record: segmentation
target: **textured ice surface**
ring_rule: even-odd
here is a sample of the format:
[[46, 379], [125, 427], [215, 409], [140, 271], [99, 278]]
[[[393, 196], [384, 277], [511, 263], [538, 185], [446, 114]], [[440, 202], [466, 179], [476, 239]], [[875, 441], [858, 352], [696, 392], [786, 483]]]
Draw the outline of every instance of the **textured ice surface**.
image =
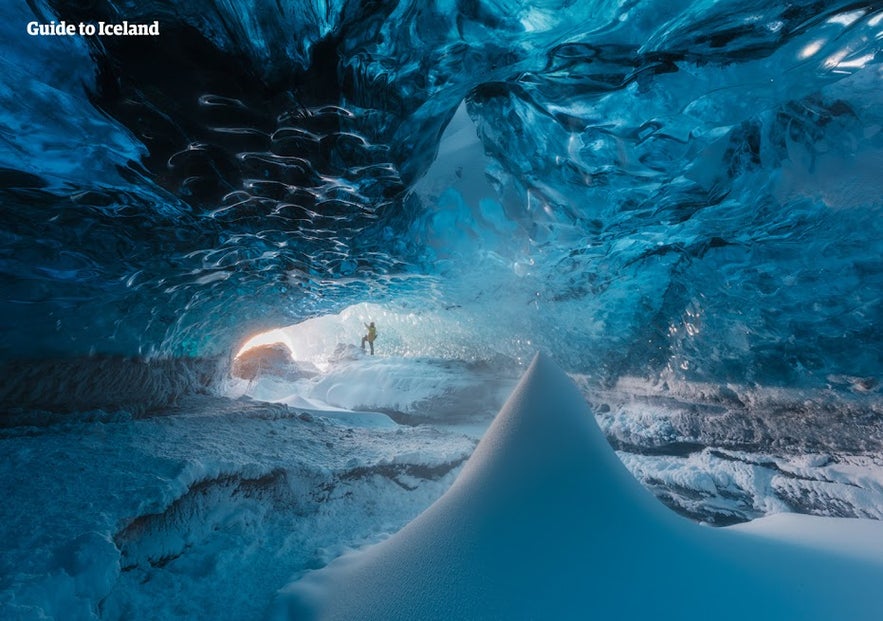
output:
[[136, 419], [102, 412], [37, 419], [0, 429], [0, 469], [4, 498], [0, 511], [0, 614], [3, 619], [260, 619], [276, 591], [299, 572], [323, 565], [349, 547], [378, 540], [416, 515], [449, 486], [454, 473], [474, 448], [474, 440], [462, 434], [424, 427], [400, 427], [379, 413], [312, 411], [252, 401], [194, 397], [159, 415]]
[[588, 390], [587, 398], [597, 414], [599, 424], [632, 473], [674, 509], [692, 518], [720, 525], [784, 511], [843, 517], [883, 518], [879, 501], [883, 487], [883, 403], [878, 394], [844, 393], [833, 387], [818, 390], [684, 383], [663, 386], [635, 378], [623, 378], [609, 390]]
[[[188, 576], [236, 574], [239, 553], [273, 567], [256, 545], [222, 527], [254, 523], [238, 516], [269, 516], [277, 537], [276, 495], [293, 456], [281, 448], [257, 470], [241, 467], [255, 447], [277, 446], [209, 425], [200, 464], [245, 447], [230, 469], [209, 467], [207, 484], [187, 499], [163, 460], [142, 454], [142, 429], [181, 430], [175, 407], [208, 419], [234, 353], [258, 331], [294, 325], [292, 349], [318, 368], [329, 363], [325, 344], [355, 345], [364, 320], [379, 322], [378, 360], [326, 368], [314, 383], [254, 382], [254, 394], [305, 409], [329, 400], [349, 409], [369, 404], [385, 412], [361, 418], [349, 411], [319, 421], [330, 428], [342, 423], [394, 434], [392, 420], [437, 424], [432, 413], [462, 413], [481, 396], [486, 411], [510, 377], [493, 375], [544, 350], [578, 378], [605, 431], [632, 472], [679, 512], [720, 525], [786, 509], [832, 516], [880, 517], [882, 220], [881, 8], [847, 1], [599, 2], [542, 1], [260, 2], [254, 0], [116, 1], [9, 0], [0, 9], [0, 406], [11, 502], [0, 582], [5, 603], [93, 613], [104, 596], [108, 612], [123, 617]], [[159, 38], [28, 37], [28, 20], [116, 21], [161, 21]], [[155, 535], [184, 512], [204, 525], [178, 541], [197, 556], [172, 558], [182, 546], [154, 549]], [[375, 535], [379, 529], [334, 530], [333, 518], [315, 527], [330, 548]], [[100, 472], [99, 499], [78, 504], [78, 468]], [[50, 511], [38, 531], [28, 529], [48, 496], [84, 518], [82, 525]], [[167, 604], [241, 611], [194, 589]], [[119, 569], [126, 588], [107, 595], [117, 553], [140, 557], [138, 569]], [[336, 434], [305, 439], [325, 473]], [[104, 467], [131, 456], [132, 488]], [[394, 469], [393, 488], [413, 487], [415, 474]], [[157, 513], [170, 519], [144, 521], [117, 540], [130, 519]], [[182, 441], [172, 465], [201, 449]], [[353, 491], [356, 499], [373, 499], [371, 484]], [[282, 436], [278, 421], [257, 424]], [[229, 417], [245, 425], [244, 406]], [[303, 541], [283, 550], [316, 549]]]
[[[109, 20], [117, 14], [116, 3], [15, 2], [4, 3], [0, 85], [0, 205], [2, 209], [2, 358], [7, 359], [100, 355], [225, 356], [259, 329], [289, 325], [366, 301], [421, 317], [455, 309], [476, 337], [469, 356], [502, 354], [529, 357], [536, 347], [555, 352], [567, 367], [609, 382], [625, 374], [700, 381], [822, 386], [830, 376], [857, 377], [877, 386], [881, 361], [880, 165], [883, 161], [879, 7], [843, 2], [561, 2], [323, 3], [191, 2], [126, 4], [129, 21], [161, 21], [162, 36], [136, 39], [32, 38], [21, 25], [32, 19]], [[491, 352], [482, 337], [490, 315], [497, 328]]]

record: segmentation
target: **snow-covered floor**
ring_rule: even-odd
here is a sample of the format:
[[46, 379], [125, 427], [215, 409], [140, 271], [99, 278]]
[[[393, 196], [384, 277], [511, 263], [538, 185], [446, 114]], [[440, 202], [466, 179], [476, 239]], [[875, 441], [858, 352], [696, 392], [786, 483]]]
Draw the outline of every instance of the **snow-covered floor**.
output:
[[[414, 518], [447, 490], [516, 381], [510, 370], [441, 360], [380, 358], [340, 361], [318, 376], [287, 381], [272, 377], [230, 389], [234, 398], [194, 397], [168, 410], [137, 419], [124, 413], [20, 416], [0, 431], [0, 473], [5, 501], [0, 508], [0, 619], [262, 619], [271, 610], [278, 591], [311, 569], [323, 567], [349, 549], [384, 539]], [[866, 407], [858, 443], [847, 421], [825, 426], [822, 422], [781, 425], [804, 443], [770, 442], [783, 434], [755, 408], [723, 407], [711, 397], [663, 397], [630, 385], [588, 396], [599, 422], [628, 468], [670, 506], [696, 519], [723, 524], [788, 510], [828, 515], [880, 518], [883, 513], [883, 462], [874, 448], [879, 436], [877, 406]], [[726, 427], [742, 430], [741, 441], [719, 435], [721, 416], [754, 422]], [[246, 388], [250, 395], [276, 401], [270, 404], [241, 394]]]
[[832, 388], [814, 391], [731, 386], [683, 385], [663, 388], [625, 377], [614, 390], [586, 392], [602, 430], [632, 474], [675, 511], [699, 521], [723, 526], [785, 511], [826, 516], [883, 519], [883, 400], [878, 393], [855, 393]]
[[46, 427], [27, 426], [3, 429], [0, 446], [4, 501], [0, 506], [0, 618], [115, 619], [260, 619], [278, 588], [304, 569], [321, 566], [350, 546], [361, 545], [394, 531], [421, 511], [448, 487], [459, 467], [475, 447], [474, 437], [424, 426], [398, 426], [383, 414], [323, 413], [246, 400], [196, 399], [162, 415], [139, 420], [95, 415]]
[[346, 555], [290, 584], [280, 595], [274, 619], [292, 619], [386, 621], [468, 619], [725, 619], [877, 621], [883, 614], [883, 601], [877, 591], [883, 576], [883, 522], [785, 514], [730, 528], [711, 529], [677, 516], [654, 499], [621, 464], [593, 418], [583, 395], [549, 358], [538, 355], [486, 433], [453, 485], [436, 503], [387, 540]]

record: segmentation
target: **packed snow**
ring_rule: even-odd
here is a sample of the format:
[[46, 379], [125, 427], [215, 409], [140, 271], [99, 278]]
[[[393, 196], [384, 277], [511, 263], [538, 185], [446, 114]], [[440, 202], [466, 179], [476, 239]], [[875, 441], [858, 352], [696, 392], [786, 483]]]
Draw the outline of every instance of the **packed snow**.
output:
[[661, 505], [633, 478], [611, 450], [575, 385], [547, 358], [538, 355], [451, 488], [425, 512], [387, 540], [345, 556], [292, 584], [280, 597], [277, 619], [561, 619], [570, 618], [787, 619], [880, 619], [883, 607], [877, 588], [883, 578], [883, 556], [860, 549], [867, 538], [878, 552], [883, 538], [883, 522], [841, 521], [805, 516], [787, 516], [788, 538], [775, 536], [783, 531], [782, 518], [755, 522], [750, 528], [714, 530], [682, 519]]
[[0, 619], [260, 619], [277, 589], [298, 572], [321, 566], [348, 547], [373, 541], [399, 528], [443, 492], [476, 443], [472, 436], [425, 427], [399, 426], [380, 413], [317, 411], [242, 399], [194, 398], [158, 415], [138, 419], [124, 413], [93, 412], [79, 416], [35, 417], [31, 424], [0, 429], [0, 449], [4, 499], [0, 511]]
[[[321, 618], [337, 614], [322, 603], [328, 596], [355, 615], [336, 588], [359, 597], [359, 584], [393, 603], [397, 580], [414, 588], [413, 599], [437, 605], [442, 618], [470, 597], [493, 595], [474, 616], [513, 616], [522, 604], [510, 592], [558, 601], [548, 611], [525, 607], [540, 616], [611, 610], [622, 606], [585, 581], [598, 581], [598, 565], [633, 589], [645, 579], [649, 600], [694, 601], [719, 608], [712, 598], [731, 595], [693, 575], [687, 558], [708, 567], [710, 553], [728, 560], [727, 531], [697, 526], [694, 522], [735, 523], [798, 508], [806, 513], [879, 518], [883, 509], [883, 467], [869, 450], [847, 450], [855, 439], [842, 430], [826, 437], [806, 413], [800, 434], [819, 451], [787, 453], [775, 440], [775, 431], [766, 420], [767, 440], [739, 450], [719, 434], [720, 398], [681, 391], [679, 401], [633, 385], [582, 394], [546, 360], [539, 360], [501, 412], [506, 395], [517, 384], [510, 364], [355, 353], [348, 357], [330, 356], [307, 375], [267, 372], [248, 380], [230, 380], [226, 397], [194, 396], [159, 410], [98, 410], [61, 414], [21, 410], [0, 428], [0, 466], [6, 501], [0, 508], [0, 619], [282, 619], [306, 607]], [[819, 548], [874, 557], [878, 521], [772, 515], [739, 528], [774, 541], [812, 538]], [[351, 570], [380, 555], [395, 568], [377, 588], [351, 575]], [[728, 427], [741, 437], [751, 419], [733, 408]], [[419, 549], [420, 569], [383, 549]], [[447, 490], [472, 454], [459, 480], [442, 501], [411, 522]], [[771, 554], [764, 543], [752, 544], [761, 563]], [[690, 586], [659, 577], [672, 572], [687, 576]], [[638, 481], [683, 516], [676, 515], [644, 491]], [[434, 536], [445, 542], [443, 561], [431, 544]], [[516, 567], [523, 577], [494, 574], [504, 567]], [[730, 576], [734, 589], [756, 587]], [[439, 601], [443, 587], [456, 597]], [[870, 443], [873, 425], [861, 432]], [[577, 602], [569, 589], [587, 594]]]

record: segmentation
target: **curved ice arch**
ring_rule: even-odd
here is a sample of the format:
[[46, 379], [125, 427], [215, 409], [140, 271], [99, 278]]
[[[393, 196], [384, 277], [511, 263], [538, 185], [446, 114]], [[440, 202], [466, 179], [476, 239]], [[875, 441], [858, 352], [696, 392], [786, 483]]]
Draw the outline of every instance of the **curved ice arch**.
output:
[[[324, 372], [331, 364], [352, 355], [366, 331], [365, 324], [374, 321], [378, 332], [375, 348], [377, 356], [390, 356], [406, 358], [429, 357], [437, 359], [455, 359], [469, 362], [486, 360], [500, 356], [517, 360], [526, 355], [530, 342], [527, 329], [515, 331], [507, 324], [502, 325], [492, 313], [471, 313], [459, 306], [447, 307], [439, 306], [435, 309], [410, 309], [366, 302], [349, 306], [338, 313], [322, 315], [288, 326], [260, 333], [244, 343], [239, 353], [261, 344], [282, 343], [289, 348], [295, 361], [311, 363]], [[509, 312], [501, 308], [500, 313]]]
[[[390, 305], [361, 303], [346, 308], [339, 313], [315, 317], [297, 324], [259, 334], [245, 343], [240, 353], [257, 346], [280, 342], [290, 350], [297, 372], [276, 377], [271, 373], [247, 382], [230, 383], [228, 393], [232, 396], [244, 393], [256, 399], [283, 402], [296, 407], [392, 411], [408, 417], [428, 418], [467, 417], [490, 418], [504, 401], [527, 362], [526, 353], [530, 345], [529, 337], [503, 329], [495, 316], [485, 313], [470, 313], [459, 307], [414, 310]], [[374, 357], [359, 348], [368, 321], [375, 321], [378, 332]]]
[[[449, 492], [389, 540], [343, 557], [286, 588], [278, 601], [277, 619], [540, 619], [594, 618], [763, 619], [879, 619], [883, 613], [883, 602], [875, 594], [883, 574], [881, 555], [851, 553], [840, 547], [825, 550], [817, 536], [830, 538], [832, 521], [804, 516], [788, 517], [801, 526], [788, 543], [775, 535], [776, 524], [755, 523], [754, 534], [732, 530], [714, 530], [688, 521], [668, 511], [633, 479], [610, 448], [575, 386], [547, 357], [537, 356]], [[862, 537], [873, 536], [869, 541], [883, 541], [883, 525], [875, 522], [844, 520], [835, 538], [850, 539], [844, 532], [860, 522]]]

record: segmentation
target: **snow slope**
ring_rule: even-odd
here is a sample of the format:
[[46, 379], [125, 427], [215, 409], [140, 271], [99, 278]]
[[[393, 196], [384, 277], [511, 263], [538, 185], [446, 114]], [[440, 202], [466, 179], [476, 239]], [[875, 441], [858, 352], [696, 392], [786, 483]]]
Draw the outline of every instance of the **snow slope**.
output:
[[660, 618], [695, 619], [878, 619], [883, 617], [883, 599], [877, 594], [883, 575], [883, 556], [854, 552], [864, 540], [883, 541], [883, 523], [786, 515], [788, 537], [781, 535], [783, 518], [770, 518], [741, 529], [713, 529], [684, 520], [662, 506], [633, 478], [612, 451], [575, 386], [549, 359], [538, 356], [448, 492], [397, 534], [380, 543], [345, 556], [291, 584], [279, 595], [277, 619], [563, 619], [574, 618], [637, 619]]
[[199, 619], [221, 621], [263, 618], [278, 589], [307, 568], [321, 567], [348, 547], [380, 539], [409, 521], [445, 491], [475, 445], [472, 438], [427, 427], [401, 427], [379, 413], [310, 411], [245, 399], [203, 398], [184, 400], [177, 407], [143, 417], [97, 411], [74, 415], [22, 414], [20, 425], [0, 426], [0, 479], [4, 502], [0, 504], [0, 620], [55, 619], [59, 621]]

